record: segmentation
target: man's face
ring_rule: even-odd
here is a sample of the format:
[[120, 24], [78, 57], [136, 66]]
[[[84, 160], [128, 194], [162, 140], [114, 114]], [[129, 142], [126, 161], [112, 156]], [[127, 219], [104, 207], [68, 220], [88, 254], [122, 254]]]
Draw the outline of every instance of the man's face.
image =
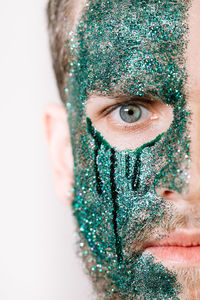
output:
[[143, 296], [147, 299], [168, 299], [178, 296], [188, 299], [200, 297], [198, 286], [199, 280], [200, 252], [199, 167], [198, 156], [199, 146], [198, 137], [200, 122], [199, 118], [200, 74], [200, 42], [199, 27], [200, 4], [198, 0], [193, 1], [191, 9], [189, 1], [179, 0], [171, 2], [163, 0], [140, 1], [113, 1], [91, 0], [85, 9], [76, 33], [71, 40], [72, 60], [68, 83], [68, 102], [67, 106], [71, 131], [74, 160], [75, 195], [73, 203], [73, 209], [79, 225], [82, 252], [90, 273], [108, 298], [116, 295], [123, 299], [133, 299]]

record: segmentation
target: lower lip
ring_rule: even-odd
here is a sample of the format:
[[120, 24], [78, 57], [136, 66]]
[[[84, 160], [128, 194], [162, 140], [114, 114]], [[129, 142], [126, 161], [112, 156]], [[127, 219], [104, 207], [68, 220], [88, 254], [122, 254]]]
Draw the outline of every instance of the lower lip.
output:
[[175, 264], [187, 265], [200, 264], [200, 246], [180, 247], [182, 246], [159, 246], [155, 247], [154, 245], [154, 247], [150, 247], [146, 248], [145, 252], [147, 251], [160, 260], [163, 261]]

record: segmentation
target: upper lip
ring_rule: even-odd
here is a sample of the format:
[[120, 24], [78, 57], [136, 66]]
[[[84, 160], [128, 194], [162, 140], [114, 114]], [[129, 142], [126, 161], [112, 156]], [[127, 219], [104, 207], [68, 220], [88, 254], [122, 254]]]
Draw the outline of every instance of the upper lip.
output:
[[177, 247], [189, 247], [200, 246], [200, 230], [194, 229], [189, 229], [185, 230], [181, 230], [175, 231], [169, 234], [165, 237], [159, 240], [149, 241], [151, 242], [147, 243], [146, 248], [151, 247], [168, 247], [172, 246]]

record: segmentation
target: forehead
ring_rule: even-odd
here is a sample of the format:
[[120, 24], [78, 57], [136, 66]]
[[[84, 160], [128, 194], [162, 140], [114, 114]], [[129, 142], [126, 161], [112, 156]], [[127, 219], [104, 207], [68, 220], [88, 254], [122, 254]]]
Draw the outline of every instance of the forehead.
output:
[[[181, 2], [183, 4], [180, 6], [183, 10], [181, 12], [188, 10], [188, 16], [187, 21], [189, 30], [188, 33], [188, 45], [186, 53], [187, 53], [187, 61], [191, 63], [191, 52], [193, 55], [193, 59], [195, 56], [197, 61], [200, 55], [200, 18], [199, 19], [200, 11], [200, 0], [179, 0], [174, 2], [177, 3]], [[119, 8], [120, 11], [110, 11], [110, 15], [104, 13], [105, 6], [109, 11], [111, 7], [106, 7], [109, 1], [93, 1], [81, 0], [76, 3], [74, 12], [76, 21], [74, 25], [74, 31], [76, 31], [80, 21], [81, 17], [88, 13], [85, 8], [89, 6], [89, 3], [98, 4], [91, 9], [93, 16], [91, 19], [93, 23], [98, 22], [100, 20], [104, 21], [104, 18], [112, 18], [118, 14], [121, 16], [120, 4], [115, 1], [114, 9]], [[130, 5], [126, 6], [124, 0], [124, 6], [123, 13], [128, 15], [132, 15], [133, 19], [137, 18], [139, 28], [142, 22], [139, 17], [141, 7], [145, 2], [149, 11], [146, 11], [147, 16], [153, 13], [155, 18], [155, 6], [156, 2], [159, 6], [158, 11], [160, 10], [159, 14], [156, 15], [159, 17], [161, 22], [166, 22], [163, 20], [167, 17], [166, 13], [163, 17], [163, 12], [168, 8], [174, 4], [169, 1], [169, 5], [166, 7], [165, 1], [161, 0], [162, 1], [132, 1], [132, 7], [134, 7], [135, 15], [133, 15], [134, 10], [130, 10]], [[168, 11], [168, 17], [172, 18], [172, 14], [173, 9]], [[112, 20], [113, 24], [117, 20]], [[150, 20], [145, 20], [146, 23]], [[177, 25], [178, 23], [178, 17], [177, 19]], [[97, 25], [96, 29], [100, 24], [96, 25]], [[96, 12], [94, 11], [96, 7]], [[177, 17], [176, 15], [174, 19]], [[169, 25], [169, 19], [168, 22]], [[193, 62], [194, 65], [194, 59]]]
[[151, 92], [155, 94], [159, 92], [161, 97], [168, 99], [176, 98], [175, 93], [181, 90], [186, 78], [185, 69], [185, 62], [183, 58], [187, 44], [186, 35], [188, 27], [187, 24], [188, 0], [182, 0], [173, 1], [165, 0], [141, 0], [113, 1], [91, 0], [85, 10], [77, 31], [77, 54], [79, 69], [79, 80], [84, 83], [87, 79], [86, 89], [93, 91], [103, 91], [108, 94], [120, 91], [120, 92], [140, 94], [147, 92]]

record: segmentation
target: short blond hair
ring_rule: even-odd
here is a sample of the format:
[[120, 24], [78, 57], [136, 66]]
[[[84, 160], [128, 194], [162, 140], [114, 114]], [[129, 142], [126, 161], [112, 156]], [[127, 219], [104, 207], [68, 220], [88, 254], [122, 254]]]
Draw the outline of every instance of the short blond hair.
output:
[[85, 0], [49, 0], [47, 7], [48, 28], [49, 36], [50, 48], [52, 57], [53, 67], [55, 73], [57, 84], [62, 102], [66, 104], [67, 98], [66, 100], [65, 89], [67, 84], [66, 79], [66, 75], [69, 69], [69, 49], [66, 43], [69, 33], [73, 28], [76, 24], [79, 15], [86, 2]]

